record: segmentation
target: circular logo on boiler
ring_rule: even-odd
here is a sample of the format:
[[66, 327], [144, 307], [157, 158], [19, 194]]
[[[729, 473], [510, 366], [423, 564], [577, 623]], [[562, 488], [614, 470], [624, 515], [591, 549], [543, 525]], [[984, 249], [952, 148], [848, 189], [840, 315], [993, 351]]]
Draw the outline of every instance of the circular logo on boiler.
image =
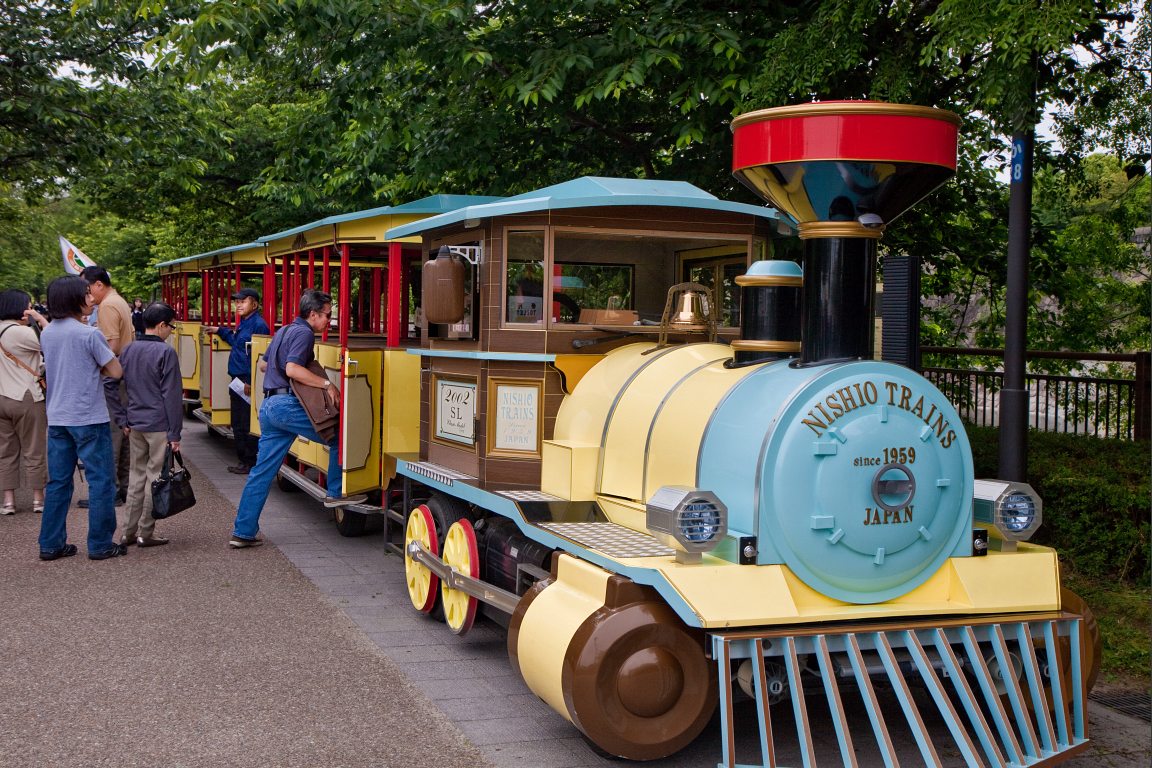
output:
[[846, 602], [877, 603], [907, 593], [930, 577], [956, 549], [970, 525], [972, 470], [968, 445], [954, 409], [930, 383], [903, 368], [883, 363], [863, 362], [833, 367], [801, 389], [785, 408], [769, 440], [763, 476], [775, 478], [762, 484], [762, 519], [787, 565], [810, 587]]

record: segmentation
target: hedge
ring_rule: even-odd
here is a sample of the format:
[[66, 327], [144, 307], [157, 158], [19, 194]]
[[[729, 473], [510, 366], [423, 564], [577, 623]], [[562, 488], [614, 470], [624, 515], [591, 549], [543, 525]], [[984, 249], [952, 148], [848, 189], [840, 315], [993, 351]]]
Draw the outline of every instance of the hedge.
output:
[[[1032, 540], [1058, 549], [1062, 562], [1082, 575], [1116, 580], [1135, 586], [1148, 586], [1150, 577], [1150, 462], [1152, 446], [1148, 441], [1128, 441], [1075, 435], [1029, 431], [1028, 479], [1043, 501], [1043, 525]], [[998, 477], [998, 429], [966, 425], [972, 444], [977, 479]]]

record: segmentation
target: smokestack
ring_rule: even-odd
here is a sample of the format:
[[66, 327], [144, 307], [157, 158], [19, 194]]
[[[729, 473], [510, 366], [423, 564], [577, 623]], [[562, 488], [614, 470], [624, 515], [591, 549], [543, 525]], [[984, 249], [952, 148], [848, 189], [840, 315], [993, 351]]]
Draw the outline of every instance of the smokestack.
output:
[[954, 175], [959, 117], [952, 113], [927, 107], [864, 101], [832, 101], [767, 109], [742, 115], [733, 120], [734, 145], [733, 172], [746, 186], [799, 223], [800, 238], [804, 241], [801, 346], [800, 366], [850, 359], [868, 359], [872, 357], [877, 241], [890, 223]]

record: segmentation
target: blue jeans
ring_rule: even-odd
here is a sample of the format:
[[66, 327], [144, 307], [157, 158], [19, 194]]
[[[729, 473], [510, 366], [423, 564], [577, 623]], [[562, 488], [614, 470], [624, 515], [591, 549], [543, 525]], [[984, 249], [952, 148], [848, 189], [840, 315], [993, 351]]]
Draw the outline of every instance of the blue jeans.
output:
[[[315, 431], [303, 407], [293, 394], [283, 394], [269, 397], [264, 400], [259, 413], [260, 433], [256, 462], [248, 475], [234, 522], [233, 536], [254, 539], [259, 530], [259, 518], [269, 493], [270, 487], [293, 442], [298, 436], [317, 442], [324, 442]], [[341, 466], [339, 462], [338, 436], [329, 443], [329, 464], [327, 478], [328, 496], [341, 497]]]
[[39, 538], [40, 552], [56, 552], [67, 543], [66, 521], [74, 489], [73, 477], [77, 464], [77, 458], [83, 461], [89, 489], [89, 524], [87, 546], [89, 555], [105, 553], [119, 543], [112, 540], [116, 528], [115, 503], [116, 485], [109, 424], [105, 423], [81, 426], [49, 426], [47, 444], [48, 480], [45, 490], [45, 503]]

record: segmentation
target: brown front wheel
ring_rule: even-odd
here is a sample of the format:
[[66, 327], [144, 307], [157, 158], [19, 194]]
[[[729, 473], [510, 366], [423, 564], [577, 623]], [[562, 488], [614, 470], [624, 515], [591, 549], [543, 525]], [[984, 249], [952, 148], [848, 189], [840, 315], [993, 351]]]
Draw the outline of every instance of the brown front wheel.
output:
[[563, 686], [565, 702], [573, 722], [600, 748], [611, 754], [633, 760], [652, 760], [670, 755], [690, 744], [707, 724], [717, 704], [717, 684], [714, 666], [706, 660], [702, 632], [689, 629], [667, 605], [653, 594], [653, 598], [618, 607], [605, 607], [590, 616], [576, 633], [568, 647], [563, 667]]
[[[1082, 630], [1081, 671], [1086, 694], [1091, 691], [1099, 675], [1102, 655], [1102, 638], [1095, 615], [1084, 599], [1068, 588], [1061, 587], [1061, 606], [1064, 611], [1078, 614], [1083, 617]], [[1071, 655], [1068, 639], [1060, 638], [1060, 652], [1067, 660]]]

